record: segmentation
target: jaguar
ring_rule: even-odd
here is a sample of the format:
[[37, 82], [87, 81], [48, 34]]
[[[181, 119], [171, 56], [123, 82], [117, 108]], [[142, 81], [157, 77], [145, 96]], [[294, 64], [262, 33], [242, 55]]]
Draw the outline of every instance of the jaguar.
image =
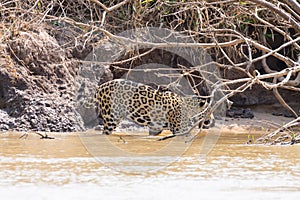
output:
[[194, 125], [200, 121], [207, 126], [210, 122], [211, 119], [207, 121], [204, 120], [207, 114], [209, 106], [209, 102], [208, 98], [201, 98], [195, 95], [184, 97], [170, 91], [160, 91], [151, 87], [151, 86], [124, 79], [116, 79], [102, 84], [98, 87], [95, 95], [96, 111], [99, 118], [102, 118], [103, 122], [103, 134], [111, 134], [121, 121], [125, 119], [132, 121], [139, 125], [148, 126], [150, 135], [159, 135], [164, 129], [169, 129], [174, 136], [187, 134]]

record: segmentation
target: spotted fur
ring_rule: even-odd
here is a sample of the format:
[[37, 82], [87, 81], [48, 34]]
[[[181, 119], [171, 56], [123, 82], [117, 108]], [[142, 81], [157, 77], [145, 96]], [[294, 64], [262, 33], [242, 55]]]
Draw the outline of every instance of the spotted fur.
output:
[[95, 95], [96, 99], [97, 114], [103, 119], [104, 128], [103, 133], [109, 135], [118, 125], [123, 119], [128, 119], [140, 125], [149, 127], [149, 135], [158, 135], [165, 129], [169, 128], [174, 135], [181, 135], [187, 133], [194, 124], [201, 119], [204, 118], [207, 111], [208, 104], [207, 100], [197, 97], [183, 97], [169, 91], [161, 92], [147, 85], [123, 79], [117, 79], [105, 83], [99, 86]]

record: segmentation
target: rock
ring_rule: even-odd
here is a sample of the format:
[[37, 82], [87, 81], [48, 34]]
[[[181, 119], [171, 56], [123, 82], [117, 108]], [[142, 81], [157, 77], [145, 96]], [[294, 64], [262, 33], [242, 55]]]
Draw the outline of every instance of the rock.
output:
[[98, 125], [94, 127], [94, 130], [99, 131], [103, 131], [103, 125]]
[[0, 124], [0, 130], [4, 131], [9, 130], [9, 126], [6, 124]]
[[247, 109], [241, 108], [232, 107], [231, 109], [226, 112], [226, 116], [228, 117], [237, 118], [248, 118], [252, 119], [254, 116], [254, 115], [250, 108], [245, 108]]

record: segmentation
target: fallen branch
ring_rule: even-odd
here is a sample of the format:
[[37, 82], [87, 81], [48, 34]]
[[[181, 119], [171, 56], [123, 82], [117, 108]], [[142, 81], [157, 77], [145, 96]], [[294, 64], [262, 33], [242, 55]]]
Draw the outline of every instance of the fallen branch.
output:
[[[38, 135], [41, 136], [40, 139], [56, 139], [53, 137], [51, 137], [47, 135], [47, 133], [42, 134], [42, 133], [37, 132], [33, 132], [33, 133]], [[22, 138], [27, 139], [27, 138], [29, 134], [28, 132], [25, 133], [18, 138], [21, 139]]]
[[[295, 133], [290, 131], [289, 129], [292, 127], [299, 126], [300, 128], [300, 117], [297, 118], [282, 126], [276, 130], [271, 133], [267, 134], [268, 135], [263, 136], [256, 140], [256, 143], [267, 143], [274, 144], [283, 142], [286, 136], [287, 137], [291, 139], [290, 143], [293, 144], [298, 143], [299, 139], [297, 138], [300, 136], [299, 132], [298, 135]], [[289, 134], [287, 134], [283, 133], [285, 137], [281, 137], [283, 131], [287, 131], [291, 133]], [[275, 140], [273, 139], [276, 137], [277, 137]]]

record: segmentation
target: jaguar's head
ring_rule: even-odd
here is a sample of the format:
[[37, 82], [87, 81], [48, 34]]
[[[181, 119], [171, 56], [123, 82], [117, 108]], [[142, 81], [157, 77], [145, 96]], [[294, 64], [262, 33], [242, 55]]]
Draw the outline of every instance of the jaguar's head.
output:
[[206, 117], [206, 120], [200, 123], [199, 126], [200, 128], [202, 125], [202, 128], [207, 129], [215, 126], [215, 119], [213, 114], [210, 114], [210, 116], [206, 116], [209, 111], [210, 102], [210, 98], [205, 98], [197, 96], [191, 98], [195, 100], [198, 102], [198, 108], [199, 112], [203, 112], [204, 117]]

